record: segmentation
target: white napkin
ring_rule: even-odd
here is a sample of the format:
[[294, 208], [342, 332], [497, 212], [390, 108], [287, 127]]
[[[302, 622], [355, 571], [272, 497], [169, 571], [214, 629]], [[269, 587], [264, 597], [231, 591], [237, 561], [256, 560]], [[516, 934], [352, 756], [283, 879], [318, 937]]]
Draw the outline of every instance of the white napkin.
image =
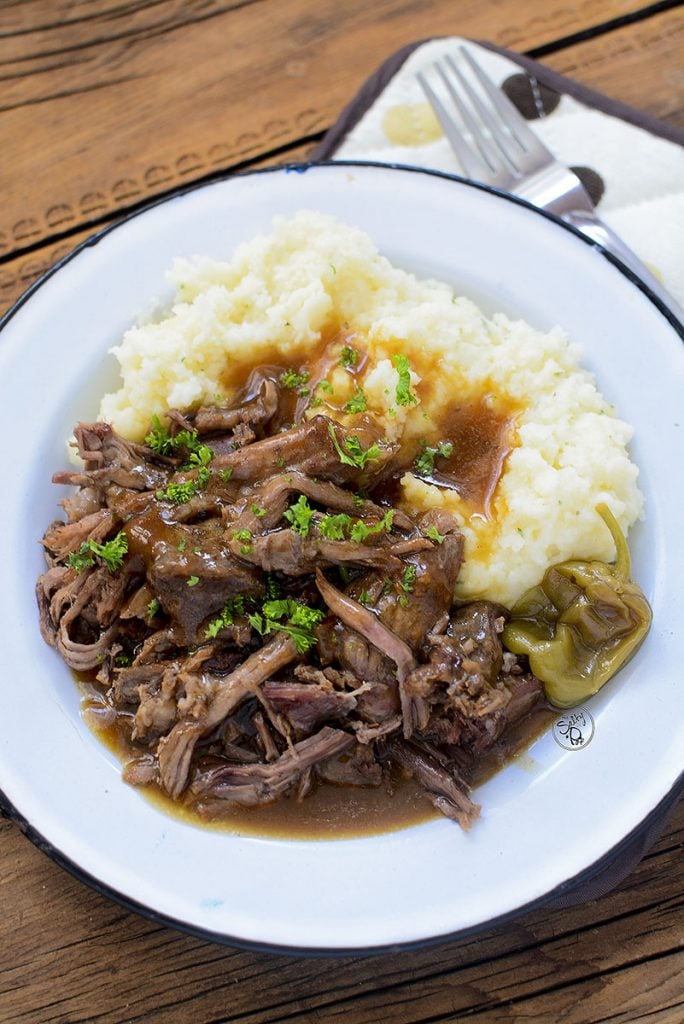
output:
[[[555, 110], [528, 123], [560, 161], [569, 166], [584, 166], [598, 173], [605, 187], [596, 212], [616, 231], [662, 281], [680, 303], [684, 304], [684, 147], [563, 93]], [[471, 47], [479, 63], [497, 84], [523, 72], [521, 66], [505, 56], [459, 38], [454, 37], [427, 42], [415, 49], [336, 149], [334, 158], [403, 163], [460, 174], [464, 173], [435, 119], [415, 76], [418, 70], [430, 70], [433, 61], [446, 53], [455, 54], [460, 43]], [[538, 65], [541, 83], [545, 69]]]

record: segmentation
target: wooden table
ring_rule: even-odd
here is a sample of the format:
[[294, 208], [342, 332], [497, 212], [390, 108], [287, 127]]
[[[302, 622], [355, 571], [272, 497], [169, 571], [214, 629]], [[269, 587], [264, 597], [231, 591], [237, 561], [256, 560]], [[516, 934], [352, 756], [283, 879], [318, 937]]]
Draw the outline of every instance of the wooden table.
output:
[[[154, 196], [229, 170], [304, 158], [373, 68], [397, 48], [413, 40], [441, 34], [466, 34], [538, 56], [553, 68], [651, 114], [684, 128], [684, 79], [681, 65], [684, 15], [674, 2], [644, 5], [637, 0], [460, 0], [190, 0], [5, 0], [0, 6], [0, 137], [2, 141], [0, 235], [0, 304], [6, 308], [43, 271], [92, 231]], [[28, 842], [9, 819], [0, 822], [0, 1023], [150, 1022], [168, 1023], [348, 1021], [360, 1024], [459, 1021], [587, 1024], [600, 1021], [680, 1024], [684, 1021], [683, 804], [661, 838], [633, 874], [608, 896], [577, 909], [534, 912], [486, 934], [427, 950], [382, 956], [307, 960], [237, 951], [192, 938], [127, 912], [64, 873]]]

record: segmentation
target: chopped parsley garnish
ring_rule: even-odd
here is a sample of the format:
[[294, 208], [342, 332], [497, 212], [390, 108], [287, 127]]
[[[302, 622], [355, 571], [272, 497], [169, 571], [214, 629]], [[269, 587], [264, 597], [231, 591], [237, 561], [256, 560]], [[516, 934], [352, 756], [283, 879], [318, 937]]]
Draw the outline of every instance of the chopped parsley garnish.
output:
[[356, 414], [366, 411], [368, 405], [366, 395], [361, 387], [357, 387], [351, 399], [345, 404], [344, 409], [345, 412], [351, 414]]
[[300, 495], [296, 503], [292, 504], [284, 513], [284, 518], [290, 522], [293, 530], [303, 536], [308, 536], [314, 511], [310, 506], [308, 500], [304, 495]]
[[128, 541], [125, 533], [121, 530], [113, 539], [102, 544], [91, 539], [83, 542], [77, 552], [73, 552], [68, 556], [67, 565], [78, 573], [95, 564], [95, 557], [99, 558], [104, 562], [111, 573], [115, 572], [122, 566], [124, 557], [128, 550]]
[[353, 367], [358, 363], [359, 357], [359, 352], [351, 346], [345, 345], [341, 351], [340, 362], [341, 365], [347, 368]]
[[445, 539], [445, 535], [441, 535], [437, 529], [434, 525], [429, 526], [425, 532], [425, 536], [432, 540], [441, 545]]
[[235, 531], [234, 536], [241, 544], [240, 553], [244, 555], [250, 554], [252, 551], [252, 547], [251, 542], [253, 538], [252, 532], [245, 528]]
[[281, 587], [276, 577], [269, 573], [266, 578], [265, 587], [267, 599], [275, 599], [279, 597], [281, 593]]
[[367, 450], [363, 450], [357, 436], [352, 435], [343, 442], [344, 450], [340, 445], [332, 423], [327, 424], [332, 441], [341, 463], [363, 469], [367, 462], [377, 460], [380, 455], [380, 446], [374, 442]]
[[132, 657], [128, 654], [124, 653], [120, 653], [115, 656], [114, 661], [115, 665], [119, 667], [129, 667], [132, 663]]
[[368, 591], [364, 589], [359, 596], [358, 601], [362, 604], [366, 606], [370, 604], [372, 599], [371, 595]]
[[415, 583], [417, 571], [414, 565], [409, 564], [405, 566], [402, 578], [399, 584], [402, 590], [408, 593], [412, 592]]
[[204, 486], [209, 475], [208, 466], [212, 459], [214, 454], [211, 448], [206, 445], [200, 443], [190, 454], [188, 462], [188, 469], [198, 468], [198, 483], [203, 470], [206, 474], [201, 486]]
[[[319, 390], [326, 394], [333, 394], [334, 389], [331, 383], [326, 380], [321, 380], [316, 384], [315, 389], [317, 391]], [[317, 395], [309, 403], [310, 408], [317, 408], [323, 404], [323, 399]]]
[[152, 420], [152, 427], [150, 431], [144, 438], [144, 443], [154, 451], [161, 455], [169, 455], [174, 446], [174, 442], [166, 428], [161, 423], [160, 419], [157, 415], [153, 415]]
[[370, 536], [379, 534], [384, 531], [389, 532], [392, 527], [394, 510], [389, 509], [379, 522], [369, 527], [362, 519], [354, 520], [346, 513], [324, 516], [317, 524], [319, 531], [328, 541], [343, 541], [348, 539], [356, 543], [360, 543]]
[[174, 437], [170, 434], [167, 428], [162, 425], [158, 416], [154, 415], [152, 419], [152, 430], [144, 437], [144, 443], [155, 452], [162, 455], [169, 455], [175, 450], [184, 448], [191, 452], [198, 452], [202, 449], [210, 451], [210, 459], [214, 453], [199, 441], [196, 430], [181, 429]]
[[161, 501], [169, 501], [175, 504], [182, 504], [187, 502], [198, 493], [199, 488], [197, 481], [188, 481], [183, 483], [173, 482], [169, 483], [166, 490], [158, 490], [156, 493], [156, 498]]
[[423, 440], [423, 452], [415, 459], [414, 466], [414, 470], [418, 476], [429, 476], [434, 472], [435, 458], [448, 458], [452, 455], [453, 449], [453, 443], [449, 441], [440, 441], [436, 447], [430, 447]]
[[297, 373], [294, 369], [290, 368], [282, 372], [279, 379], [282, 386], [289, 390], [299, 390], [308, 382], [310, 375], [308, 371]]
[[251, 508], [252, 513], [258, 518], [260, 518], [266, 515], [267, 511], [265, 508], [261, 507], [256, 503], [252, 503]]
[[340, 512], [336, 515], [326, 515], [316, 525], [327, 541], [350, 541], [355, 544], [360, 544], [370, 537], [381, 534], [384, 530], [388, 532], [392, 527], [392, 520], [394, 516], [394, 510], [389, 508], [380, 521], [371, 526], [367, 525], [362, 519], [353, 520], [346, 512]]
[[200, 582], [199, 577], [195, 575], [191, 575], [186, 581], [188, 587], [194, 587]]
[[163, 500], [178, 504], [186, 503], [207, 485], [212, 472], [208, 467], [214, 455], [212, 449], [198, 441], [195, 432], [185, 430], [180, 432], [173, 440], [174, 445], [182, 438], [182, 447], [192, 448], [187, 464], [181, 468], [186, 471], [197, 470], [196, 479], [183, 482], [170, 482], [165, 490], [158, 490], [155, 495], [159, 501]]
[[195, 430], [181, 429], [172, 439], [172, 446], [175, 448], [185, 448], [192, 452], [199, 451], [200, 448], [205, 447], [199, 440]]
[[384, 531], [390, 532], [392, 525], [394, 510], [389, 509], [378, 523], [373, 526], [367, 526], [363, 521], [359, 520], [354, 524], [350, 532], [350, 541], [358, 543], [362, 542], [370, 536], [379, 534]]
[[381, 452], [380, 447], [377, 443], [373, 443], [367, 450], [363, 450], [356, 435], [350, 435], [344, 443], [346, 451], [350, 454], [354, 464], [360, 468], [364, 468], [367, 462], [377, 460], [380, 456]]
[[244, 615], [245, 609], [245, 599], [241, 595], [227, 601], [221, 613], [209, 623], [204, 634], [207, 639], [214, 639], [222, 629], [233, 625], [235, 615]]
[[67, 559], [67, 565], [78, 573], [93, 565], [95, 561], [94, 557], [90, 550], [89, 542], [83, 542], [80, 548], [77, 552], [70, 553]]
[[324, 612], [290, 598], [266, 601], [262, 607], [263, 615], [270, 620], [279, 620], [286, 618], [293, 624], [312, 630], [324, 618]]
[[281, 631], [291, 636], [299, 653], [305, 653], [317, 642], [313, 631], [323, 618], [325, 613], [320, 610], [288, 598], [265, 601], [263, 605], [261, 614], [257, 613], [248, 616], [251, 626], [263, 637], [274, 631]]
[[185, 538], [181, 538], [178, 543], [177, 546], [177, 550], [181, 552], [184, 552], [186, 548], [187, 544], [187, 540]]
[[335, 515], [325, 515], [317, 525], [324, 538], [331, 541], [341, 541], [345, 540], [345, 532], [348, 532], [352, 524], [352, 518], [343, 512]]
[[417, 398], [411, 390], [410, 366], [409, 361], [407, 356], [400, 354], [396, 354], [392, 356], [392, 363], [398, 374], [398, 382], [396, 387], [395, 396], [396, 403], [401, 406], [405, 406], [417, 403]]
[[146, 611], [148, 617], [153, 618], [159, 613], [161, 606], [159, 601], [156, 597], [151, 599], [147, 606]]
[[217, 474], [220, 479], [224, 482], [228, 482], [231, 478], [233, 474], [233, 467], [227, 467], [229, 468], [219, 470]]

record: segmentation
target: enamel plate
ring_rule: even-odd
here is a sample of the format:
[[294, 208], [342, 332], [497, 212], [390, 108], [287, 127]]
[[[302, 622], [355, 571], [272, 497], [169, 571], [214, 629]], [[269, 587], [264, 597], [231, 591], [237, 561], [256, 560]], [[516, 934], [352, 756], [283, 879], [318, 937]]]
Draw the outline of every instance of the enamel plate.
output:
[[[586, 240], [524, 203], [448, 176], [404, 168], [340, 163], [256, 173], [211, 183], [163, 200], [89, 240], [26, 295], [6, 318], [0, 341], [0, 433], [4, 438], [0, 539], [3, 713], [0, 719], [0, 787], [10, 811], [54, 859], [114, 898], [166, 922], [221, 941], [314, 952], [398, 947], [480, 928], [565, 889], [576, 876], [589, 874], [675, 790], [684, 762], [680, 636], [684, 550], [681, 521], [684, 347], [674, 323], [627, 272]], [[475, 792], [484, 814], [468, 835], [445, 819], [395, 832], [357, 839], [309, 841], [246, 837], [197, 828], [165, 815], [120, 778], [120, 765], [82, 723], [74, 679], [57, 654], [41, 641], [33, 589], [43, 565], [39, 541], [48, 523], [61, 515], [50, 474], [65, 463], [65, 442], [76, 421], [95, 417], [101, 395], [116, 386], [115, 360], [107, 353], [131, 323], [172, 294], [164, 276], [175, 257], [199, 254], [227, 260], [237, 245], [270, 228], [272, 217], [304, 208], [327, 212], [368, 232], [384, 255], [399, 267], [446, 281], [484, 307], [524, 318], [541, 330], [560, 323], [579, 345], [604, 394], [636, 429], [632, 450], [646, 498], [646, 518], [630, 534], [634, 573], [654, 607], [654, 626], [642, 649], [625, 670], [586, 705], [595, 725], [591, 743], [566, 750], [547, 732], [528, 752]]]

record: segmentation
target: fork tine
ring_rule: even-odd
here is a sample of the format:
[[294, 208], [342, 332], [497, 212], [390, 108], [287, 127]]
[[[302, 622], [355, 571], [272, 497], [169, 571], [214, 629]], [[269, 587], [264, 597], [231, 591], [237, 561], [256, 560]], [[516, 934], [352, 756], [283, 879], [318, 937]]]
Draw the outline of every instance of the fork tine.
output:
[[[500, 121], [492, 115], [490, 109], [486, 106], [456, 65], [450, 55], [445, 55], [445, 61], [482, 121], [489, 130], [509, 170], [519, 177], [519, 168], [515, 161], [515, 157], [511, 148], [511, 143], [517, 143], [517, 139], [513, 139], [502, 130]], [[482, 153], [482, 143], [491, 153], [491, 145], [484, 135], [474, 119], [468, 114], [467, 124]], [[457, 102], [464, 117], [468, 109], [458, 100], [458, 95], [449, 82], [444, 73], [442, 76], [453, 98]], [[496, 169], [497, 158], [494, 157], [494, 169]], [[491, 158], [487, 162], [492, 163]]]
[[422, 72], [418, 71], [416, 76], [441, 125], [444, 132], [467, 176], [476, 180], [487, 180], [491, 175], [490, 169], [470, 147], [456, 126], [451, 116], [447, 111], [440, 99], [431, 87]]
[[480, 82], [490, 101], [524, 153], [549, 159], [553, 158], [551, 153], [543, 144], [538, 137], [528, 126], [522, 115], [503, 92], [497, 88], [465, 46], [461, 45], [458, 49]]
[[[483, 159], [493, 174], [498, 171], [500, 165], [492, 146], [466, 104], [461, 97], [439, 62], [435, 62], [433, 66], [439, 75], [452, 100], [460, 114]], [[458, 70], [451, 65], [453, 70], [465, 92], [468, 94], [468, 86], [463, 80]]]

